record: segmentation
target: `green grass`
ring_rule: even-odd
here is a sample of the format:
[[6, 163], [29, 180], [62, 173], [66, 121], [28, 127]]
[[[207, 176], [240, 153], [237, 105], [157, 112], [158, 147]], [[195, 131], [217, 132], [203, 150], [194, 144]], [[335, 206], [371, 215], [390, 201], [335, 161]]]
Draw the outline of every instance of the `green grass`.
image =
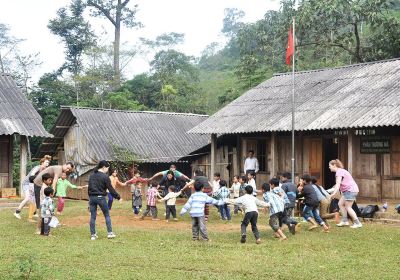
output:
[[[366, 223], [362, 229], [335, 228], [328, 234], [303, 231], [295, 236], [289, 236], [289, 240], [283, 243], [273, 239], [271, 229], [266, 227], [267, 219], [266, 214], [261, 214], [259, 221], [263, 243], [257, 246], [252, 235], [248, 233], [248, 244], [239, 244], [239, 232], [240, 216], [234, 218], [231, 225], [220, 227], [223, 223], [217, 219], [215, 208], [209, 226], [210, 243], [191, 241], [191, 229], [189, 217], [185, 217], [179, 222], [185, 225], [177, 229], [176, 225], [167, 226], [161, 221], [154, 223], [162, 225], [162, 229], [151, 229], [140, 226], [141, 221], [133, 220], [130, 225], [114, 226], [114, 230], [118, 237], [114, 240], [107, 240], [104, 224], [97, 227], [100, 239], [96, 241], [90, 241], [88, 222], [82, 225], [61, 227], [52, 231], [54, 237], [46, 238], [34, 235], [34, 226], [26, 221], [26, 209], [21, 221], [14, 218], [11, 210], [0, 210], [0, 279], [236, 279], [398, 279], [400, 272], [400, 231], [398, 227]], [[65, 214], [60, 220], [87, 215], [85, 202], [67, 201]], [[127, 220], [131, 214], [129, 201], [122, 204], [116, 203], [112, 215], [126, 216]], [[22, 278], [22, 271], [33, 269], [29, 278]], [[159, 206], [159, 213], [163, 214], [163, 206]], [[98, 217], [98, 222], [103, 221], [104, 217]]]

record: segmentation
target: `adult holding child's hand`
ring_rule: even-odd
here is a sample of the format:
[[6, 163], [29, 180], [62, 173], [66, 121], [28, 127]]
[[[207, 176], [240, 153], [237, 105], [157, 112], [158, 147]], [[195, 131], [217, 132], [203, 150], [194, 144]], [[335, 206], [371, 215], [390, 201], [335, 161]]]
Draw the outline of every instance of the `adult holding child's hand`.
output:
[[110, 165], [107, 161], [103, 160], [98, 163], [98, 164], [93, 173], [89, 178], [88, 190], [89, 200], [89, 205], [91, 216], [90, 220], [90, 224], [91, 240], [96, 240], [98, 237], [96, 233], [95, 226], [96, 219], [97, 213], [97, 207], [98, 205], [104, 214], [108, 233], [107, 238], [111, 239], [116, 237], [112, 230], [112, 226], [111, 221], [109, 210], [106, 199], [107, 194], [107, 190], [116, 199], [122, 202], [120, 195], [116, 192], [111, 183], [109, 176], [107, 176]]

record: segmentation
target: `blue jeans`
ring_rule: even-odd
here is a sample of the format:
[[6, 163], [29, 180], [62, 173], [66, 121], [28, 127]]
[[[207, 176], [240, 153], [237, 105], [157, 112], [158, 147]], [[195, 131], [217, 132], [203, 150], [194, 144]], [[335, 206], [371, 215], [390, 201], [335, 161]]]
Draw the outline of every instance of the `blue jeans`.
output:
[[229, 204], [226, 204], [218, 206], [220, 213], [222, 219], [225, 220], [231, 220], [230, 209], [228, 205]]
[[305, 205], [303, 209], [303, 216], [307, 221], [311, 218], [314, 217], [314, 218], [319, 225], [323, 225], [324, 223], [324, 222], [321, 218], [319, 214], [318, 207], [314, 207], [307, 205]]
[[107, 203], [106, 198], [105, 196], [100, 196], [94, 195], [90, 196], [89, 197], [89, 206], [91, 215], [90, 222], [90, 229], [91, 235], [92, 235], [96, 234], [95, 223], [96, 223], [97, 211], [97, 206], [99, 206], [104, 215], [107, 227], [107, 232], [111, 234], [112, 230], [111, 220]]
[[135, 215], [138, 215], [140, 211], [141, 206], [133, 206], [133, 210]]
[[112, 195], [110, 194], [112, 193], [108, 193], [108, 209], [111, 210], [113, 204], [113, 200], [114, 200]]

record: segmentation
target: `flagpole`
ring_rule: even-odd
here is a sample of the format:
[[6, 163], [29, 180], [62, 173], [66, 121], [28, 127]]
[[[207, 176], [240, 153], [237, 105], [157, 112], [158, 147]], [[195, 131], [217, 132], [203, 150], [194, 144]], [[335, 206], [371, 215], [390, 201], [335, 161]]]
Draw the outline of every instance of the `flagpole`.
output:
[[292, 67], [292, 152], [291, 165], [292, 173], [291, 171], [292, 183], [296, 182], [295, 181], [295, 17], [293, 17], [292, 29], [293, 31], [293, 46]]

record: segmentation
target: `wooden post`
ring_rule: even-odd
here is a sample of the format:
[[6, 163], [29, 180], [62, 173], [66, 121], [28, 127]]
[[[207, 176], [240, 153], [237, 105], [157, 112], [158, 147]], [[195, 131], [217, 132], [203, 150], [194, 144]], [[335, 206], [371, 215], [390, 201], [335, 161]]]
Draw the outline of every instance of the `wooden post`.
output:
[[11, 188], [13, 187], [13, 152], [14, 136], [12, 135], [8, 138], [10, 139], [9, 144], [9, 166], [8, 173], [9, 171], [8, 178], [8, 187]]
[[[351, 129], [349, 129], [348, 132], [348, 159], [347, 170], [351, 173], [353, 173], [353, 154], [354, 156], [353, 150], [354, 134], [353, 136], [354, 131]], [[353, 176], [354, 178], [354, 175]]]
[[277, 174], [278, 170], [278, 157], [276, 137], [276, 132], [272, 132], [271, 135], [271, 141], [270, 145], [271, 153], [271, 161], [270, 174], [270, 178], [274, 177]]
[[377, 197], [377, 201], [382, 202], [383, 193], [382, 183], [383, 185], [382, 174], [382, 158], [383, 158], [381, 154], [376, 154], [376, 158], [375, 156], [376, 162], [376, 185]]
[[20, 178], [19, 193], [21, 198], [22, 196], [22, 199], [25, 195], [23, 192], [22, 184], [25, 177], [26, 177], [27, 159], [28, 148], [27, 137], [25, 136], [20, 135]]
[[235, 174], [241, 175], [241, 171], [242, 151], [239, 134], [237, 134], [236, 137], [236, 165], [237, 173]]
[[210, 172], [211, 171], [209, 175], [210, 181], [214, 180], [213, 179], [214, 174], [216, 169], [216, 161], [217, 143], [217, 135], [215, 134], [211, 134], [211, 168]]

